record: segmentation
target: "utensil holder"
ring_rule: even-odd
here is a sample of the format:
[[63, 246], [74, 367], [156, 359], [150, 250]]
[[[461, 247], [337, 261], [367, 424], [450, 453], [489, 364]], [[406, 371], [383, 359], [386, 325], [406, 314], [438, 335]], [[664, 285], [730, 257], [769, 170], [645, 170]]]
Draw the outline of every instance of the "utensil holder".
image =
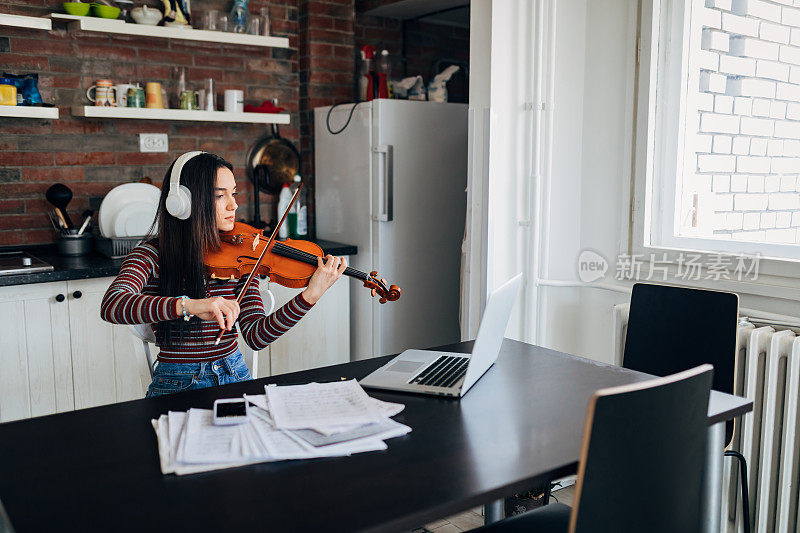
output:
[[[74, 234], [61, 234], [56, 243], [59, 254], [67, 256], [79, 256], [89, 254], [93, 249], [93, 238], [91, 234], [84, 234], [80, 235]], [[75, 232], [78, 230], [70, 230]]]
[[110, 238], [103, 237], [96, 233], [95, 238], [98, 251], [107, 257], [114, 259], [124, 258], [127, 254], [141, 242], [145, 237]]

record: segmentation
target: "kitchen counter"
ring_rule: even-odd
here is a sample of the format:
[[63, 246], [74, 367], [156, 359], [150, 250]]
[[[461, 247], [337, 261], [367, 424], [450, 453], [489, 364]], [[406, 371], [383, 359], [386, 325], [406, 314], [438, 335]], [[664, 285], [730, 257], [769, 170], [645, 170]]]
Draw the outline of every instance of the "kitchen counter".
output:
[[[19, 285], [116, 276], [120, 269], [123, 259], [111, 259], [95, 251], [85, 256], [71, 257], [58, 254], [54, 245], [36, 245], [9, 247], [0, 247], [0, 251], [25, 251], [54, 266], [54, 271], [27, 273], [12, 275], [0, 275], [0, 287]], [[309, 239], [322, 247], [325, 253], [337, 256], [356, 255], [358, 250], [356, 246], [319, 239]]]

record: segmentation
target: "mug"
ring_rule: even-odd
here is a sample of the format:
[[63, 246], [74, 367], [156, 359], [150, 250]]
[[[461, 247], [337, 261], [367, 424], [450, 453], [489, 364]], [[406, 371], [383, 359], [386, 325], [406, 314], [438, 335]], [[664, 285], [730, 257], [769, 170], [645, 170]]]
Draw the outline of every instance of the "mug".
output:
[[227, 112], [236, 112], [240, 113], [243, 112], [243, 90], [224, 90], [224, 110]]
[[127, 107], [127, 100], [128, 90], [132, 87], [134, 87], [134, 85], [128, 83], [126, 84], [118, 84], [114, 86], [117, 99], [116, 103], [117, 107]]
[[[87, 89], [86, 94], [87, 98], [94, 103], [95, 106], [103, 106], [107, 107], [116, 105], [116, 99], [115, 97], [116, 91], [111, 80], [98, 80], [96, 84]], [[93, 88], [95, 91], [95, 97], [92, 99], [91, 92]]]
[[185, 90], [180, 93], [179, 98], [179, 104], [180, 109], [187, 110], [196, 110], [199, 108], [198, 101], [198, 92], [191, 90]]
[[137, 85], [129, 88], [127, 96], [127, 107], [132, 108], [145, 108], [145, 94], [143, 89]]
[[164, 109], [162, 93], [161, 84], [157, 82], [148, 82], [146, 85], [146, 108]]

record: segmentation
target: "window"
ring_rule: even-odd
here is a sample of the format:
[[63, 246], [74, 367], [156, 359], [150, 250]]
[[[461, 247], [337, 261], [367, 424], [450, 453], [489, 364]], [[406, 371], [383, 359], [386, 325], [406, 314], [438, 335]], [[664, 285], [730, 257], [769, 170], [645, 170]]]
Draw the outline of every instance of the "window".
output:
[[642, 243], [647, 247], [710, 252], [759, 254], [766, 257], [800, 260], [800, 2], [788, 0], [652, 0], [652, 17], [649, 6], [642, 9], [642, 56], [639, 72], [640, 88], [645, 87], [646, 127], [639, 126], [639, 139], [646, 139], [646, 185], [638, 197], [644, 213], [636, 219], [642, 226]]

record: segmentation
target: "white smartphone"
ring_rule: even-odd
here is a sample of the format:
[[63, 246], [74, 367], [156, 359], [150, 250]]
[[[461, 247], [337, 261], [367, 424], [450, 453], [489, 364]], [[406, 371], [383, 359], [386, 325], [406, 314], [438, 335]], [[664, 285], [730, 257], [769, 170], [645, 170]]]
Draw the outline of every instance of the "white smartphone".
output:
[[242, 398], [215, 399], [213, 411], [213, 423], [216, 425], [233, 425], [247, 422], [248, 418], [248, 413], [247, 402]]

